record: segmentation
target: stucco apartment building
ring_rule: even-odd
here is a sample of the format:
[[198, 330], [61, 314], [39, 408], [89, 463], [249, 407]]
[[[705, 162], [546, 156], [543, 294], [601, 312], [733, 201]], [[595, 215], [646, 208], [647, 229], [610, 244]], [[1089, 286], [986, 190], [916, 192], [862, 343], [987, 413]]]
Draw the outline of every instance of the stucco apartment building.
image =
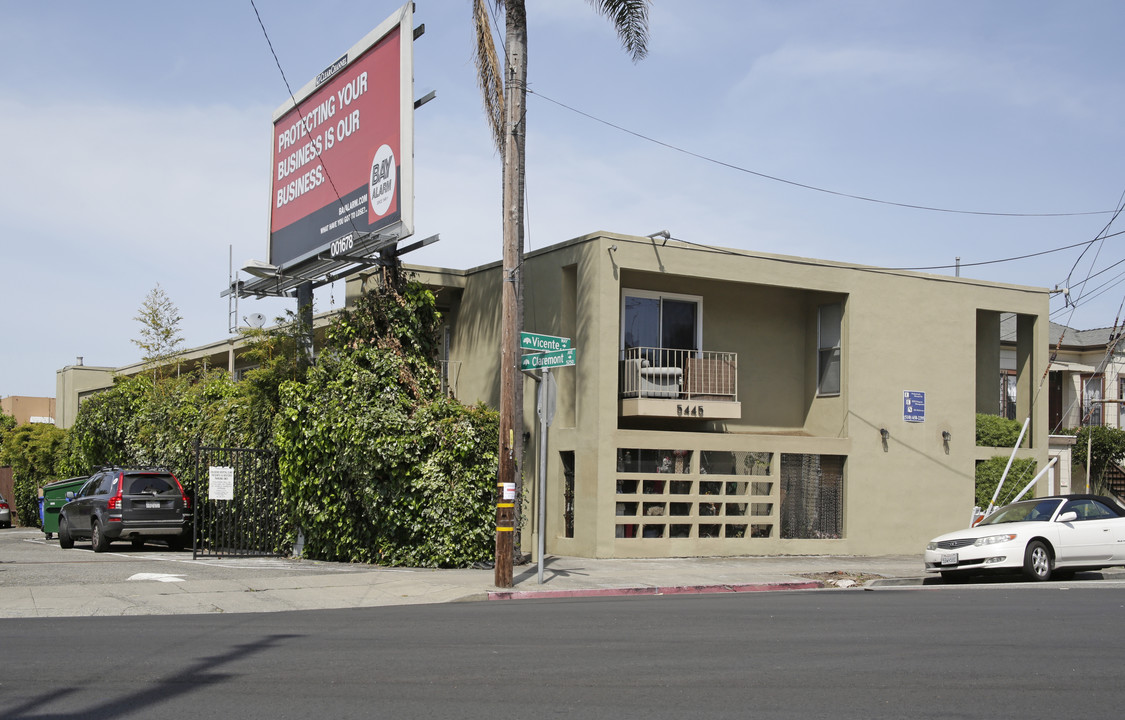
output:
[[[572, 339], [577, 364], [552, 370], [558, 384], [557, 411], [548, 435], [546, 548], [548, 553], [600, 557], [917, 552], [930, 537], [967, 523], [973, 506], [975, 462], [997, 451], [975, 446], [975, 414], [998, 412], [997, 383], [1001, 368], [1001, 317], [1009, 316], [1013, 329], [1004, 358], [1013, 366], [1019, 416], [1033, 418], [1021, 455], [1045, 464], [1048, 447], [1047, 404], [1027, 405], [1033, 383], [1047, 371], [1048, 293], [1040, 289], [696, 245], [666, 239], [597, 233], [529, 253], [524, 261], [525, 331]], [[465, 402], [499, 403], [501, 266], [497, 263], [463, 271], [413, 267], [420, 280], [435, 289], [447, 317], [446, 357], [452, 391]], [[530, 491], [538, 454], [534, 380], [526, 381], [524, 414], [532, 440], [523, 465]], [[540, 532], [532, 520], [523, 542]]]
[[[526, 331], [572, 339], [576, 365], [551, 370], [558, 384], [557, 409], [547, 439], [545, 544], [547, 553], [594, 557], [916, 553], [931, 536], [968, 523], [973, 504], [975, 462], [997, 451], [975, 446], [975, 413], [1000, 413], [996, 379], [1011, 369], [1016, 414], [1033, 419], [1020, 455], [1045, 463], [1048, 453], [1048, 404], [1032, 403], [1032, 386], [1048, 370], [1048, 297], [1047, 290], [684, 243], [673, 239], [596, 233], [528, 253], [523, 264]], [[496, 263], [465, 270], [408, 266], [436, 294], [446, 319], [443, 360], [449, 390], [463, 401], [499, 405], [501, 266]], [[524, 415], [529, 441], [524, 459], [525, 505], [524, 549], [532, 550], [539, 535], [534, 508], [539, 442], [535, 379], [526, 378]], [[59, 371], [60, 419], [73, 421], [79, 396], [109, 385], [113, 370], [69, 367]], [[228, 366], [236, 375], [245, 368], [237, 341], [223, 341], [188, 352], [192, 362]], [[349, 280], [349, 298], [361, 291], [364, 277]]]

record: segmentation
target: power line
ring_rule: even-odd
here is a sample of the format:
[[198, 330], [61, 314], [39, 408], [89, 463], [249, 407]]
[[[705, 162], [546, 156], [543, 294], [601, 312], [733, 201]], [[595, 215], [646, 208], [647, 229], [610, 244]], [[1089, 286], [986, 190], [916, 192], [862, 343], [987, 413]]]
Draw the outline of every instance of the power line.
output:
[[[256, 6], [254, 0], [250, 0], [250, 2], [281, 76], [300, 121], [300, 126], [305, 127], [305, 120], [276, 52]], [[315, 152], [317, 159], [321, 161], [325, 176], [339, 203], [343, 206], [343, 200], [332, 178], [327, 166], [324, 164], [320, 149], [313, 143], [312, 147]], [[359, 230], [355, 224], [354, 218], [349, 217], [348, 221], [355, 233], [359, 234]]]
[[746, 168], [670, 144], [610, 122], [565, 104], [528, 88], [526, 93], [533, 95], [576, 114], [646, 141], [689, 156], [717, 165], [776, 182], [813, 191], [851, 199], [897, 207], [943, 213], [1003, 217], [1069, 217], [1108, 214], [1114, 213], [1114, 210], [1056, 213], [1018, 213], [963, 210], [897, 202], [832, 190], [790, 180]]
[[1125, 234], [1125, 230], [1108, 236], [1094, 238], [1094, 239], [1039, 252], [999, 259], [969, 263], [963, 263], [951, 265], [945, 265], [918, 267], [887, 268], [890, 269], [920, 271], [925, 270], [932, 270], [970, 267], [1002, 263], [1036, 257], [1079, 247], [1084, 245], [1088, 246], [1100, 240], [1118, 235]]

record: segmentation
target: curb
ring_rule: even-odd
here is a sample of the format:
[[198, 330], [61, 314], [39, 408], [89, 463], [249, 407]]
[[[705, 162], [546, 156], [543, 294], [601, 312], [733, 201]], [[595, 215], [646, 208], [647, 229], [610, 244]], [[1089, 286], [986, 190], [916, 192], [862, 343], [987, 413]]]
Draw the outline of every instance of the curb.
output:
[[825, 583], [818, 581], [761, 584], [713, 585], [677, 586], [645, 586], [614, 588], [559, 590], [516, 590], [488, 591], [487, 600], [505, 600], [550, 599], [577, 597], [645, 596], [684, 594], [700, 594], [777, 591], [819, 589], [826, 587]]

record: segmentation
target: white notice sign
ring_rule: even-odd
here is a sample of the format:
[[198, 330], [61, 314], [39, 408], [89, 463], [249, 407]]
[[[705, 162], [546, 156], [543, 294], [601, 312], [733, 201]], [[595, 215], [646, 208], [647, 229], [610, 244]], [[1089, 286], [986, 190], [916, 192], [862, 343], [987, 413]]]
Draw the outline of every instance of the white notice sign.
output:
[[209, 482], [208, 497], [212, 500], [234, 500], [234, 467], [209, 466]]

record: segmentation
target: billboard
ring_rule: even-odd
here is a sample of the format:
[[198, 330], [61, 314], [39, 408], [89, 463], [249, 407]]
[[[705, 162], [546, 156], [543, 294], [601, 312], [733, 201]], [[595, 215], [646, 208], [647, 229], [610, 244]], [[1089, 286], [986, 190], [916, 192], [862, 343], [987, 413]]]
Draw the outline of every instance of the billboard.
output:
[[352, 242], [367, 233], [386, 232], [403, 239], [413, 232], [413, 58], [412, 3], [408, 3], [330, 65], [273, 113], [273, 131], [269, 263], [280, 268], [292, 268], [323, 253], [341, 254], [352, 248]]

